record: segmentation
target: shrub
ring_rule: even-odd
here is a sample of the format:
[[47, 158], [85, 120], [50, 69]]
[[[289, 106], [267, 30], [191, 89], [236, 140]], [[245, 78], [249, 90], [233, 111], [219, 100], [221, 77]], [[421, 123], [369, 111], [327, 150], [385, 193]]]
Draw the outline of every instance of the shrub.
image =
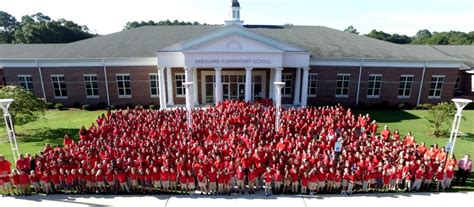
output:
[[410, 109], [413, 107], [411, 105], [405, 102], [404, 102], [397, 104], [397, 108], [400, 109]]
[[92, 106], [88, 104], [85, 104], [81, 106], [81, 109], [84, 110], [89, 111], [93, 110], [93, 107]]
[[150, 104], [149, 107], [149, 109], [154, 110], [156, 109], [156, 106], [154, 104]]
[[54, 103], [54, 108], [58, 110], [63, 110], [64, 108], [63, 104], [61, 103], [56, 103], [55, 105]]
[[448, 130], [450, 121], [454, 114], [456, 110], [454, 104], [445, 102], [442, 102], [436, 105], [435, 105], [429, 109], [426, 118], [430, 124], [430, 126], [432, 129], [432, 134], [437, 137], [444, 135]]
[[74, 108], [81, 108], [81, 103], [79, 102], [74, 102], [73, 105]]
[[116, 110], [117, 108], [117, 106], [115, 105], [111, 105], [110, 108], [110, 110]]
[[55, 104], [51, 102], [46, 102], [46, 105], [48, 109], [54, 109]]
[[100, 109], [106, 109], [107, 107], [107, 103], [102, 101], [98, 103], [97, 108]]
[[432, 108], [433, 106], [433, 104], [427, 103], [423, 103], [425, 104], [420, 104], [415, 107], [415, 109], [420, 110], [428, 110]]

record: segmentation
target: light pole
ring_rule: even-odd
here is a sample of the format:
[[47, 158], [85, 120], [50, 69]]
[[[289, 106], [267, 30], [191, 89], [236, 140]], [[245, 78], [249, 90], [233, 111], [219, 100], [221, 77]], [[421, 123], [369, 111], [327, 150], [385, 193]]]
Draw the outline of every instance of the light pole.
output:
[[4, 114], [4, 118], [6, 126], [6, 129], [10, 144], [13, 156], [14, 161], [16, 161], [19, 154], [17, 142], [13, 124], [11, 118], [10, 114], [8, 110], [8, 109], [10, 105], [14, 100], [15, 99], [0, 99], [0, 106], [2, 109]]
[[453, 153], [455, 144], [458, 133], [460, 123], [462, 116], [461, 112], [466, 105], [472, 102], [472, 100], [466, 99], [456, 98], [451, 100], [455, 103], [455, 105], [457, 110], [453, 121], [452, 128], [448, 144], [448, 146], [451, 146], [451, 149], [449, 149], [451, 156]]
[[275, 130], [278, 131], [280, 126], [281, 110], [281, 89], [285, 86], [285, 82], [274, 82], [274, 84], [276, 87], [275, 101], [276, 105], [276, 112], [275, 126]]
[[188, 129], [192, 129], [192, 113], [193, 103], [192, 90], [193, 82], [186, 82], [182, 84], [185, 86], [186, 99], [186, 103], [187, 121]]

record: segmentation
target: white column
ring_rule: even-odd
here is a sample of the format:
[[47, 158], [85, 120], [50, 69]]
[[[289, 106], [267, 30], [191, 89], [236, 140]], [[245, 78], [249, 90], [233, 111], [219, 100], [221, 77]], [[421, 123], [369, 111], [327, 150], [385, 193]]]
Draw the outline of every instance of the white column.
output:
[[193, 107], [192, 98], [192, 92], [193, 82], [185, 82], [184, 85], [185, 85], [186, 101], [187, 125], [189, 129], [192, 129], [192, 111]]
[[[193, 79], [192, 74], [192, 68], [190, 67], [186, 67], [185, 65], [184, 69], [185, 73], [185, 80], [187, 83], [191, 83]], [[192, 104], [194, 99], [193, 98], [193, 90], [192, 85], [189, 85], [190, 89], [189, 94], [187, 90], [186, 91], [186, 97], [188, 97], [188, 93], [190, 98], [190, 100], [189, 98], [189, 104], [194, 105]], [[186, 103], [187, 105], [188, 103], [188, 102]]]
[[275, 106], [276, 104], [275, 111], [276, 109], [275, 114], [276, 115], [275, 122], [275, 130], [278, 131], [280, 126], [281, 110], [281, 90], [285, 85], [285, 83], [283, 82], [274, 82], [275, 88], [276, 88], [275, 99]]
[[310, 69], [311, 68], [303, 68], [302, 88], [301, 91], [301, 107], [306, 107], [307, 105], [308, 86], [308, 73]]
[[198, 94], [198, 82], [197, 77], [198, 79], [197, 74], [197, 68], [194, 68], [192, 71], [192, 80], [194, 84], [193, 87], [193, 97], [194, 105], [199, 105]]
[[254, 68], [245, 68], [245, 100], [246, 102], [250, 102], [251, 101], [251, 97], [252, 77], [252, 69]]
[[271, 68], [270, 71], [269, 87], [269, 91], [268, 98], [273, 99], [274, 99], [274, 88], [275, 74], [275, 70]]
[[167, 106], [166, 99], [165, 85], [164, 72], [165, 68], [162, 68], [158, 67], [158, 78], [160, 102], [160, 109], [162, 110], [166, 109]]
[[[107, 106], [111, 106], [110, 100], [109, 89], [108, 82], [107, 71], [107, 67], [106, 67], [104, 59], [102, 59], [103, 69], [105, 84], [106, 94], [107, 102]], [[41, 80], [42, 82], [42, 77]]]
[[296, 72], [295, 87], [294, 101], [293, 105], [300, 105], [300, 96], [301, 80], [301, 68], [296, 68]]
[[167, 90], [168, 100], [167, 105], [174, 105], [173, 96], [173, 90], [172, 77], [171, 68], [169, 67], [166, 68], [167, 85]]
[[214, 96], [215, 104], [219, 103], [223, 101], [223, 89], [222, 82], [221, 77], [222, 79], [221, 72], [222, 68], [214, 68], [215, 72], [215, 92]]

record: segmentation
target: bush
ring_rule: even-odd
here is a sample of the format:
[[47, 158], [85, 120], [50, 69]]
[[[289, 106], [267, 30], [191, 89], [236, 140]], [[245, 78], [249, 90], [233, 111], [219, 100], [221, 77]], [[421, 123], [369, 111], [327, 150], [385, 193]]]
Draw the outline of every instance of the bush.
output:
[[157, 108], [154, 104], [150, 104], [149, 107], [150, 110], [155, 110]]
[[87, 104], [85, 104], [81, 106], [81, 108], [82, 110], [91, 111], [94, 109], [91, 105]]
[[107, 103], [102, 101], [98, 103], [97, 108], [100, 109], [106, 109], [107, 107]]
[[54, 109], [55, 104], [51, 102], [46, 102], [46, 105], [48, 109]]
[[110, 110], [116, 110], [117, 108], [117, 106], [115, 105], [111, 105], [110, 108]]
[[413, 107], [411, 105], [405, 102], [404, 102], [397, 104], [397, 108], [400, 109], [410, 109]]
[[81, 108], [81, 103], [79, 102], [74, 102], [73, 105], [74, 108]]
[[438, 104], [431, 107], [428, 111], [426, 119], [427, 119], [430, 124], [431, 129], [434, 136], [439, 137], [445, 134], [446, 134], [449, 129], [449, 124], [456, 110], [456, 108], [453, 103], [443, 102]]
[[58, 110], [63, 110], [64, 108], [63, 104], [59, 103], [55, 103], [57, 104], [54, 104], [54, 108]]
[[432, 108], [433, 106], [434, 105], [429, 103], [425, 103], [423, 104], [419, 104], [419, 105], [415, 107], [415, 109], [420, 110], [428, 110]]

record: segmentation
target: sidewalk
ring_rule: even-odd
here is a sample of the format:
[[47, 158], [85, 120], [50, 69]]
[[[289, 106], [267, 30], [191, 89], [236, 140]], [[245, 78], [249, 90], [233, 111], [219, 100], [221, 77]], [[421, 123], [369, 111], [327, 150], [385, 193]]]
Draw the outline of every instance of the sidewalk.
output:
[[100, 207], [119, 206], [127, 206], [142, 207], [149, 206], [158, 207], [162, 206], [171, 207], [186, 207], [190, 206], [203, 207], [229, 207], [236, 206], [240, 207], [265, 206], [277, 207], [284, 206], [298, 207], [327, 206], [361, 206], [366, 207], [375, 206], [379, 207], [381, 206], [388, 207], [393, 206], [400, 207], [400, 205], [435, 206], [450, 206], [457, 201], [469, 202], [474, 196], [474, 192], [462, 192], [460, 193], [388, 193], [380, 194], [376, 193], [368, 194], [356, 194], [352, 196], [330, 195], [300, 196], [291, 196], [287, 195], [273, 196], [266, 197], [262, 195], [228, 196], [205, 196], [197, 195], [193, 197], [187, 196], [168, 196], [164, 195], [148, 196], [141, 196], [135, 195], [131, 196], [97, 195], [52, 195], [46, 196], [42, 195], [25, 197], [8, 197], [0, 198], [0, 206], [5, 207], [48, 207], [59, 206], [63, 207], [76, 206], [96, 206]]

